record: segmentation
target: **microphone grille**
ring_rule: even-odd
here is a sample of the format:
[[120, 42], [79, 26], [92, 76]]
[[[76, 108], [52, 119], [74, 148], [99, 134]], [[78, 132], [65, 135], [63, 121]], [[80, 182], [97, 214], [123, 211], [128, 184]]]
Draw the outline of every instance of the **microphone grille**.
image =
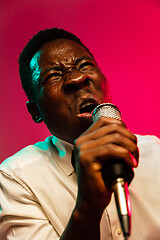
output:
[[119, 109], [114, 104], [108, 103], [105, 103], [98, 105], [94, 110], [92, 114], [93, 122], [97, 121], [100, 117], [104, 116], [109, 118], [113, 118], [118, 120], [122, 120], [122, 115]]

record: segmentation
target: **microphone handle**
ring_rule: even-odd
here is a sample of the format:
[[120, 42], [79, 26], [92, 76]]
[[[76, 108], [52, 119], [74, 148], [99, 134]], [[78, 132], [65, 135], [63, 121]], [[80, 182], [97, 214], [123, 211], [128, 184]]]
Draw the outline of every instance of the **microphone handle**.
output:
[[[106, 186], [112, 188], [115, 198], [117, 209], [121, 225], [123, 231], [124, 237], [126, 237], [130, 235], [131, 227], [131, 207], [129, 194], [128, 185], [131, 181], [133, 179], [134, 173], [132, 169], [127, 165], [122, 162], [118, 161], [116, 162], [107, 162], [103, 167], [102, 171], [102, 175], [104, 182]], [[94, 110], [92, 115], [93, 119], [93, 123], [94, 122], [100, 118], [101, 116], [105, 116], [109, 118], [113, 118], [115, 119], [122, 120], [121, 112], [119, 110], [116, 106], [110, 103], [105, 103], [97, 106]]]
[[132, 169], [128, 166], [123, 163], [119, 162], [110, 162], [105, 164], [102, 170], [102, 176], [106, 186], [111, 187], [114, 193], [117, 209], [118, 214], [123, 232], [123, 233], [125, 237], [130, 236], [131, 226], [131, 206], [128, 185], [131, 181], [134, 175], [134, 173]]

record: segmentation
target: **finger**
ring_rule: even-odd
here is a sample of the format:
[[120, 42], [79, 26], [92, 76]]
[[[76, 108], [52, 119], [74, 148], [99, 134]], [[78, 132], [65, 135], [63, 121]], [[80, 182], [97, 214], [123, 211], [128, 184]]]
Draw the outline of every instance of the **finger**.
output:
[[136, 144], [128, 138], [121, 134], [116, 132], [108, 135], [103, 136], [97, 139], [91, 140], [82, 145], [81, 150], [93, 149], [98, 147], [103, 146], [105, 147], [106, 144], [110, 144], [110, 143], [118, 145], [123, 147], [127, 149], [133, 156], [137, 161], [138, 159], [138, 149]]
[[126, 128], [126, 126], [124, 122], [116, 119], [110, 118], [108, 118], [103, 116], [99, 119], [88, 128], [86, 132], [85, 131], [83, 135], [87, 134], [94, 131], [95, 130], [102, 127], [107, 125], [114, 124], [114, 123], [122, 126]]
[[88, 133], [82, 134], [78, 141], [79, 144], [83, 143], [83, 142], [91, 140], [95, 140], [104, 136], [106, 136], [110, 134], [117, 133], [116, 137], [119, 138], [121, 138], [121, 136], [124, 136], [132, 141], [136, 144], [137, 144], [137, 140], [136, 136], [127, 129], [120, 125], [115, 123], [111, 123], [113, 124], [103, 126], [99, 128], [95, 129], [95, 130]]
[[126, 148], [110, 143], [103, 146], [99, 146], [95, 148], [89, 150], [85, 150], [81, 151], [81, 153], [87, 160], [89, 164], [96, 162], [102, 165], [108, 161], [110, 161], [112, 160], [114, 164], [115, 159], [117, 162], [117, 160], [122, 162], [122, 161], [129, 165], [131, 167], [137, 167], [137, 161], [135, 161], [135, 158]]

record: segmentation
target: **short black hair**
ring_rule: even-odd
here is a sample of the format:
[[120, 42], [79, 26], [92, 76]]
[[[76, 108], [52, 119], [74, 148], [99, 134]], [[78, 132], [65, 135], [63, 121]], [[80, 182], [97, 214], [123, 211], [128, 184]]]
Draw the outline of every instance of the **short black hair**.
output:
[[28, 43], [24, 48], [19, 58], [19, 70], [21, 81], [22, 86], [29, 100], [30, 100], [34, 101], [35, 97], [32, 79], [32, 75], [30, 67], [30, 62], [32, 58], [39, 49], [46, 43], [54, 40], [60, 38], [64, 38], [69, 39], [79, 44], [85, 48], [90, 55], [94, 58], [91, 52], [90, 51], [81, 41], [76, 35], [70, 32], [63, 29], [55, 28], [50, 28], [52, 29], [47, 29], [39, 31], [39, 32], [30, 39]]

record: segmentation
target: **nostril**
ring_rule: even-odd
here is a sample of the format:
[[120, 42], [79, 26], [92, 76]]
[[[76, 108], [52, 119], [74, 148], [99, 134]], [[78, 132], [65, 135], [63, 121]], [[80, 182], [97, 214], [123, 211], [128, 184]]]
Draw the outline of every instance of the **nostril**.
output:
[[72, 78], [71, 75], [69, 79], [66, 78], [66, 81], [64, 83], [64, 90], [69, 91], [74, 91], [78, 89], [80, 89], [84, 87], [88, 87], [90, 83], [91, 80], [89, 76], [83, 76], [83, 75], [75, 77], [72, 74]]
[[83, 82], [82, 80], [80, 87], [81, 85], [81, 89], [83, 86], [88, 86], [90, 82], [90, 80], [91, 80], [89, 76], [85, 77], [87, 78], [84, 78]]
[[65, 84], [64, 86], [64, 90], [72, 92], [70, 91], [73, 91], [77, 89], [77, 85], [75, 83], [71, 83], [69, 84]]
[[84, 82], [89, 82], [91, 80], [89, 76], [87, 76], [84, 80]]

